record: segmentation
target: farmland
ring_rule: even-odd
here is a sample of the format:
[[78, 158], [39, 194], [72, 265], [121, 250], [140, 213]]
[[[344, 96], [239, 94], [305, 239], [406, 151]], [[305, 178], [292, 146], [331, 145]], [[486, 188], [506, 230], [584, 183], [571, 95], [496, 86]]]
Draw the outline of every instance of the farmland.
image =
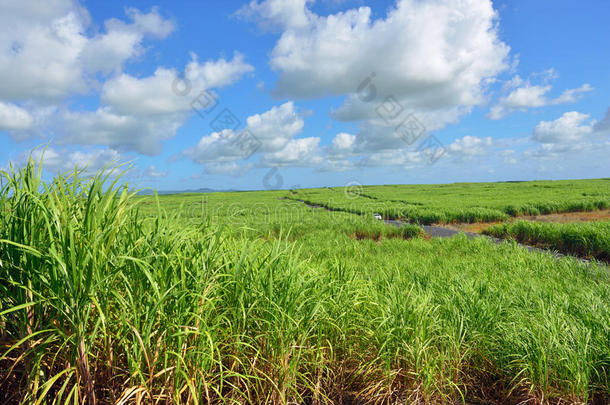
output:
[[311, 204], [322, 205], [332, 209], [362, 214], [377, 212], [390, 219], [403, 219], [407, 221], [427, 224], [434, 223], [501, 221], [513, 216], [548, 214], [552, 213], [597, 210], [609, 207], [609, 180], [601, 179], [585, 181], [551, 181], [488, 183], [467, 183], [420, 186], [362, 186], [347, 190], [329, 188], [314, 190], [297, 190], [291, 198], [303, 200]]
[[537, 245], [581, 256], [590, 257], [608, 261], [610, 257], [610, 221], [604, 221], [588, 223], [569, 223], [565, 224], [547, 223], [536, 223], [525, 221], [518, 221], [508, 224], [498, 225], [490, 228], [485, 233], [490, 235], [504, 238], [509, 237], [530, 245]]
[[[429, 238], [417, 225], [509, 220], [492, 234], [508, 237], [522, 222], [512, 222], [515, 216], [606, 209], [610, 204], [610, 179], [592, 180], [339, 188], [151, 196], [139, 196], [106, 172], [85, 180], [68, 174], [43, 184], [38, 167], [32, 164], [20, 171], [4, 173], [0, 198], [0, 370], [0, 402], [9, 404], [21, 401], [111, 403], [513, 403], [530, 400], [534, 403], [608, 403], [610, 388], [610, 273], [606, 265], [527, 249], [511, 240], [498, 244], [484, 237]], [[571, 233], [596, 236], [580, 239], [579, 249], [604, 249], [609, 239], [606, 223], [568, 226]], [[401, 227], [391, 227], [373, 217], [373, 213], [405, 222]], [[561, 240], [563, 234], [544, 229], [539, 238]]]

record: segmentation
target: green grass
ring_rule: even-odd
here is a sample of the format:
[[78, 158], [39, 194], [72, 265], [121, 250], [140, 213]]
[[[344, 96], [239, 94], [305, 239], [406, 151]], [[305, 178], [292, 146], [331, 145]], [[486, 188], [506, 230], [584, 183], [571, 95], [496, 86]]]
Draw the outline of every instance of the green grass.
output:
[[495, 225], [486, 230], [485, 234], [503, 238], [511, 238], [523, 243], [552, 249], [569, 254], [606, 261], [610, 261], [610, 221], [606, 221], [586, 223], [541, 223], [525, 221], [518, 221], [510, 223]]
[[150, 403], [431, 403], [493, 400], [502, 403], [526, 400], [607, 401], [610, 388], [610, 275], [606, 267], [588, 266], [576, 260], [523, 249], [515, 243], [494, 244], [484, 238], [423, 239], [417, 227], [390, 228], [371, 217], [308, 207], [298, 201], [286, 200], [287, 192], [263, 192], [151, 197], [135, 196], [108, 172], [83, 181], [74, 173], [44, 184], [34, 164], [22, 170], [3, 174], [0, 208], [0, 403], [92, 403], [139, 402]]
[[590, 180], [548, 181], [506, 183], [464, 183], [433, 185], [364, 186], [359, 190], [350, 190], [349, 194], [338, 188], [312, 189], [295, 190], [289, 197], [295, 200], [302, 200], [310, 204], [323, 206], [334, 210], [367, 215], [377, 212], [390, 219], [399, 219], [422, 224], [442, 223], [503, 221], [512, 216], [548, 214], [555, 213], [606, 209], [610, 207], [610, 182], [606, 179]]

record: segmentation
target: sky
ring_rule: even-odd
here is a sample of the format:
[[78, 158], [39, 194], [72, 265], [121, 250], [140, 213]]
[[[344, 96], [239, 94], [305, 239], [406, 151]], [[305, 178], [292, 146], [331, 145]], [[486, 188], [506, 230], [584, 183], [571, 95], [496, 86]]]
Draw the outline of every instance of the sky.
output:
[[79, 168], [87, 175], [105, 167], [125, 163], [130, 167], [124, 178], [134, 186], [161, 190], [234, 189], [242, 190], [377, 184], [408, 184], [610, 177], [610, 158], [610, 2], [603, 0], [574, 1], [564, 0], [353, 0], [151, 1], [0, 0], [0, 168], [24, 166], [30, 156], [43, 161], [46, 176]]

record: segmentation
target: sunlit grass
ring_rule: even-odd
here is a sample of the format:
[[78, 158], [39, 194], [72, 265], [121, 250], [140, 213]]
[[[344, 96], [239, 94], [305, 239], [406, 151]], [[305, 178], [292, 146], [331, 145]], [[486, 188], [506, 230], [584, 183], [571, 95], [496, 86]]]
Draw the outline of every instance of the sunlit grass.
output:
[[207, 197], [137, 197], [111, 172], [103, 172], [90, 179], [80, 179], [77, 173], [57, 177], [47, 185], [41, 181], [40, 168], [32, 163], [22, 170], [4, 173], [0, 201], [0, 393], [3, 403], [235, 403], [434, 403], [495, 398], [499, 401], [563, 398], [568, 401], [604, 400], [610, 388], [610, 276], [606, 268], [589, 266], [569, 258], [557, 260], [550, 254], [532, 253], [513, 243], [497, 245], [482, 238], [423, 239], [418, 227], [390, 228], [370, 216], [315, 209], [283, 198], [287, 192], [219, 194]]
[[582, 223], [544, 223], [524, 221], [517, 221], [512, 223], [495, 225], [484, 232], [495, 237], [511, 238], [523, 243], [545, 247], [569, 254], [606, 261], [610, 260], [610, 221], [606, 221]]
[[360, 190], [346, 194], [341, 188], [311, 189], [297, 190], [287, 197], [296, 200], [302, 200], [309, 204], [323, 206], [332, 210], [367, 215], [377, 212], [388, 218], [424, 224], [441, 223], [465, 223], [502, 221], [514, 216], [548, 214], [565, 212], [601, 210], [610, 207], [610, 181], [603, 179], [590, 180], [548, 181], [505, 183], [463, 183], [436, 185], [363, 186]]

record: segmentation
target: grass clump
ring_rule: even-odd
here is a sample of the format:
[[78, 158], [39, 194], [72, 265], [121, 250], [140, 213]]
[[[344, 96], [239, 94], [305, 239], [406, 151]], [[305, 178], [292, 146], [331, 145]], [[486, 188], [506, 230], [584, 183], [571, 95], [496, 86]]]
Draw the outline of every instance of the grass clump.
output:
[[4, 184], [0, 194], [0, 349], [0, 393], [2, 403], [40, 402], [69, 403], [108, 403], [142, 401], [155, 401], [179, 403], [247, 396], [241, 389], [246, 386], [256, 387], [259, 381], [271, 381], [265, 372], [273, 376], [273, 367], [256, 368], [248, 361], [253, 341], [242, 336], [253, 318], [249, 308], [256, 300], [252, 295], [249, 301], [241, 292], [249, 277], [261, 273], [269, 283], [273, 274], [287, 274], [279, 269], [291, 265], [280, 242], [271, 246], [249, 246], [228, 240], [222, 232], [207, 226], [185, 228], [177, 225], [159, 207], [157, 217], [149, 220], [141, 217], [128, 188], [117, 186], [118, 179], [110, 180], [115, 171], [103, 172], [86, 181], [80, 179], [78, 173], [56, 177], [49, 185], [41, 182], [41, 169], [31, 162], [25, 169], [3, 173]]
[[548, 201], [533, 203], [529, 203], [518, 205], [510, 205], [504, 208], [504, 211], [511, 216], [521, 216], [530, 215], [534, 216], [568, 212], [587, 212], [606, 209], [610, 206], [610, 201], [606, 198], [591, 198], [593, 199], [566, 201]]
[[391, 226], [383, 224], [368, 224], [368, 226], [355, 226], [356, 229], [351, 234], [356, 240], [369, 239], [379, 241], [383, 239], [389, 239], [396, 238], [409, 239], [417, 237], [421, 237], [425, 235], [425, 233], [419, 226], [411, 224], [403, 224], [399, 227]]

